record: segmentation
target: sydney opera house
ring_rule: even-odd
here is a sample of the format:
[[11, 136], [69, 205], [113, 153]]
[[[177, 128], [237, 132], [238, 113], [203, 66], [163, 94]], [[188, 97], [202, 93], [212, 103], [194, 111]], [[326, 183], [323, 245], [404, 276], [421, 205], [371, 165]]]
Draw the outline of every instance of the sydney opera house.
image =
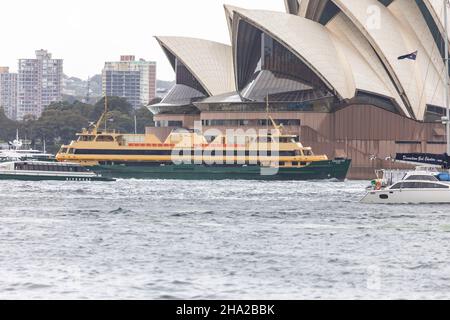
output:
[[[266, 97], [268, 97], [270, 115], [288, 131], [300, 135], [303, 144], [311, 146], [316, 153], [324, 153], [331, 157], [348, 157], [354, 160], [350, 178], [366, 178], [372, 175], [375, 168], [395, 166], [388, 158], [399, 152], [419, 152], [442, 153], [446, 150], [446, 132], [441, 120], [446, 114], [445, 103], [445, 43], [449, 39], [444, 30], [443, 0], [285, 0], [286, 13], [245, 9], [225, 5], [226, 22], [229, 28], [231, 45], [184, 37], [156, 37], [176, 73], [176, 84], [162, 102], [148, 107], [155, 116], [156, 128], [147, 128], [161, 136], [178, 127], [192, 128], [195, 121], [201, 121], [204, 130], [212, 128], [252, 128], [267, 127]], [[410, 54], [406, 59], [398, 58]]]

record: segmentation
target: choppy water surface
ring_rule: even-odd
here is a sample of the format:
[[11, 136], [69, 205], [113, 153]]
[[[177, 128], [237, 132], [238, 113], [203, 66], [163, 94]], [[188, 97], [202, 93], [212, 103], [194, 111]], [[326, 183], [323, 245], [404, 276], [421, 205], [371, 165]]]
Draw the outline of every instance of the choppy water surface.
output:
[[0, 182], [0, 299], [26, 298], [37, 299], [222, 299], [409, 298], [450, 298], [450, 205], [427, 205], [377, 206], [358, 204], [367, 182], [335, 182], [163, 181], [120, 180], [114, 183]]

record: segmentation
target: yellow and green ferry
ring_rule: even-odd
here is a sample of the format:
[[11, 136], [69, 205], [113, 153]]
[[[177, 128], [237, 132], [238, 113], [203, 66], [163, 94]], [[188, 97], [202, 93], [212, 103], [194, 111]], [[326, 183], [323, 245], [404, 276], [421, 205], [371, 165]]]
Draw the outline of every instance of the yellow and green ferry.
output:
[[125, 134], [106, 129], [99, 129], [106, 116], [106, 111], [97, 123], [77, 134], [78, 139], [67, 145], [63, 145], [56, 156], [57, 161], [64, 162], [78, 163], [106, 176], [113, 178], [161, 179], [216, 180], [233, 179], [256, 180], [321, 180], [330, 179], [345, 180], [351, 163], [351, 159], [337, 159], [331, 160], [325, 155], [315, 155], [310, 147], [304, 147], [300, 142], [298, 136], [282, 134], [282, 130], [272, 121], [275, 129], [269, 133], [240, 136], [221, 135], [207, 136], [193, 131], [175, 130], [163, 141], [153, 134]]

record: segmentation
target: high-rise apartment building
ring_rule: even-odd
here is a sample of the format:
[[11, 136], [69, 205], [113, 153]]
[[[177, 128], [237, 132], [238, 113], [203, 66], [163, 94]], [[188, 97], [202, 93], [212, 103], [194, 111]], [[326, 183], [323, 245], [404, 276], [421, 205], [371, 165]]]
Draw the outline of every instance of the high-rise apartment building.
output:
[[141, 59], [137, 62], [134, 56], [129, 55], [125, 56], [121, 56], [120, 62], [106, 62], [102, 74], [102, 78], [103, 95], [112, 96], [116, 96], [124, 98], [135, 108], [148, 105], [156, 96], [156, 62], [152, 62]]
[[19, 60], [17, 109], [17, 119], [21, 120], [27, 115], [31, 115], [39, 118], [44, 109], [53, 102], [62, 101], [63, 59], [52, 59], [52, 54], [45, 50], [36, 50], [36, 59], [21, 59]]
[[16, 119], [17, 107], [17, 73], [10, 73], [8, 67], [0, 67], [0, 107], [4, 109], [6, 116], [11, 119]]

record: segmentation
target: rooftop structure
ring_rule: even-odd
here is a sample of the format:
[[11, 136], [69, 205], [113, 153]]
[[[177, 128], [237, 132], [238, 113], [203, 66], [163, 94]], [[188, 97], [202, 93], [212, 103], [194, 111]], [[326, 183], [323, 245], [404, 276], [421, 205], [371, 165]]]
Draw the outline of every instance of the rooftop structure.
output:
[[156, 96], [156, 62], [145, 61], [144, 59], [136, 60], [133, 55], [124, 55], [120, 57], [120, 61], [114, 62], [106, 62], [102, 74], [103, 95], [112, 96], [116, 96], [124, 98], [135, 108], [148, 105]]

